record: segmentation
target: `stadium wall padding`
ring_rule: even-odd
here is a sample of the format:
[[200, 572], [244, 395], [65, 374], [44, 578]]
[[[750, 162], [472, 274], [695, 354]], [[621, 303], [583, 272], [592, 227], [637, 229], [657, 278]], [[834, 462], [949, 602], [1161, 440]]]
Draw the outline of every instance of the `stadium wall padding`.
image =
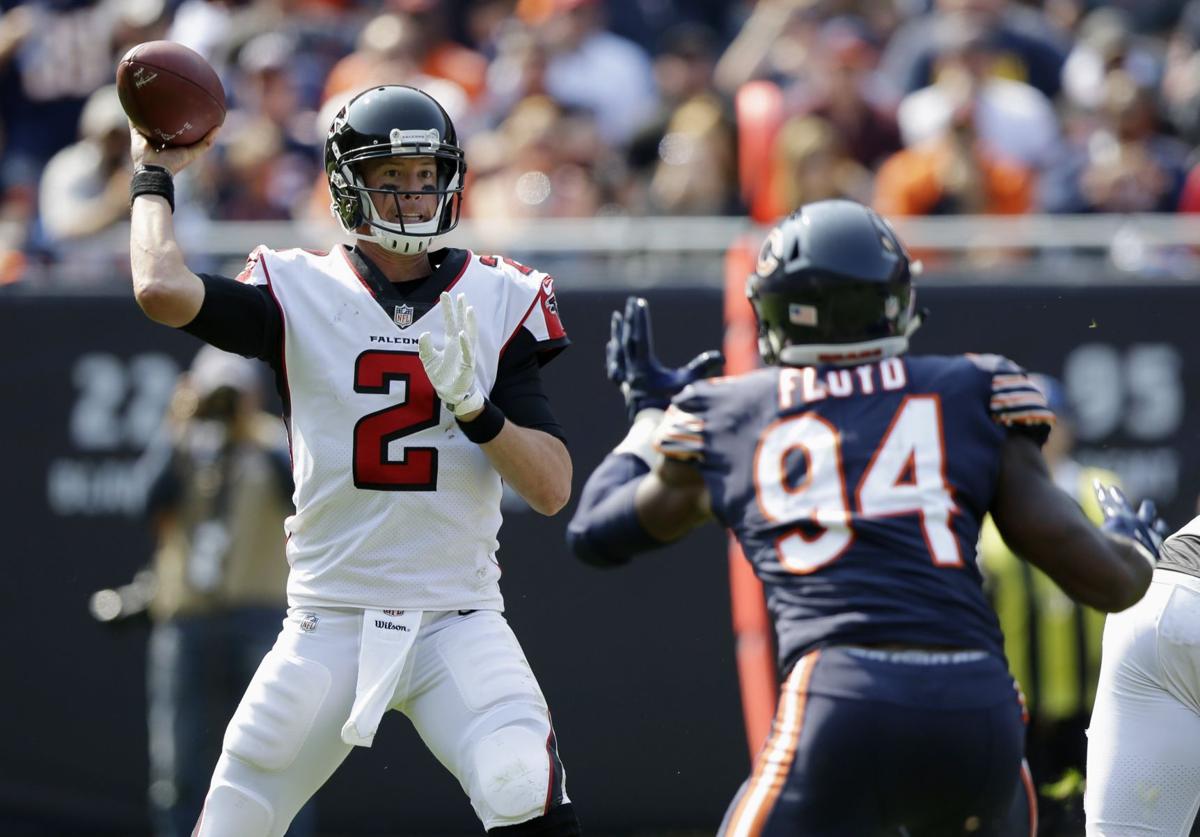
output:
[[[146, 321], [130, 298], [115, 296], [42, 296], [25, 293], [0, 295], [0, 425], [6, 477], [0, 484], [4, 583], [1, 588], [9, 681], [0, 718], [0, 832], [6, 835], [147, 834], [144, 622], [102, 627], [87, 614], [92, 591], [126, 582], [147, 561], [151, 538], [136, 512], [161, 415], [175, 378], [199, 345], [192, 337]], [[500, 555], [508, 613], [550, 703], [572, 798], [589, 832], [713, 831], [748, 769], [730, 631], [725, 536], [713, 526], [618, 570], [600, 571], [579, 564], [567, 553], [562, 536], [571, 509], [550, 520], [516, 502], [506, 509]], [[914, 341], [915, 352], [1002, 352], [1028, 368], [1061, 376], [1076, 402], [1082, 457], [1118, 470], [1133, 495], [1152, 493], [1176, 527], [1191, 519], [1200, 487], [1200, 361], [1193, 349], [1200, 285], [1061, 286], [929, 286], [918, 295], [933, 313]], [[357, 750], [317, 797], [320, 830], [345, 834], [450, 835], [480, 832], [459, 786], [428, 755], [405, 720], [392, 714], [372, 750]], [[611, 310], [622, 305], [625, 291], [571, 291], [569, 278], [558, 283], [559, 304], [574, 345], [545, 369], [545, 379], [574, 454], [576, 495], [586, 476], [624, 433], [624, 406], [604, 375], [603, 350]], [[717, 289], [643, 290], [650, 301], [658, 352], [670, 364], [719, 345], [721, 294]]]

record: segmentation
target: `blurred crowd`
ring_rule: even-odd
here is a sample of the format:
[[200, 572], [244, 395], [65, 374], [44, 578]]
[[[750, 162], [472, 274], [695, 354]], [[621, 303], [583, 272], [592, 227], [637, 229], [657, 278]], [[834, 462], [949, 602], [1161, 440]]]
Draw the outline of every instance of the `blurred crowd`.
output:
[[465, 215], [490, 221], [546, 217], [750, 214], [767, 221], [806, 201], [842, 196], [873, 204], [888, 215], [1197, 211], [1200, 207], [1200, 0], [445, 0], [0, 0], [0, 285], [37, 274], [31, 267], [53, 265], [62, 273], [88, 262], [96, 234], [127, 218], [128, 135], [112, 82], [116, 62], [135, 43], [164, 38], [182, 42], [206, 56], [222, 77], [231, 107], [217, 147], [181, 185], [181, 225], [189, 213], [226, 221], [329, 219], [321, 149], [331, 117], [349, 96], [374, 83], [405, 83], [424, 88], [442, 102], [461, 130], [469, 165]]

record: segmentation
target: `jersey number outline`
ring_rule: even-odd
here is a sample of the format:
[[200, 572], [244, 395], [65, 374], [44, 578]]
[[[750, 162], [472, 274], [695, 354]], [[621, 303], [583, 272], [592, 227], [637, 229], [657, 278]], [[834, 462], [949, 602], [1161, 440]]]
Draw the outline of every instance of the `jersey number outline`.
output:
[[416, 353], [367, 349], [356, 358], [354, 373], [354, 392], [390, 395], [393, 381], [404, 384], [404, 400], [390, 407], [365, 415], [356, 422], [353, 435], [352, 466], [354, 483], [357, 488], [390, 491], [435, 491], [437, 487], [438, 448], [426, 446], [405, 447], [397, 460], [387, 458], [390, 442], [438, 425], [441, 404]]
[[[767, 522], [787, 524], [802, 520], [811, 525], [806, 529], [796, 527], [775, 539], [778, 561], [792, 574], [809, 574], [837, 560], [856, 539], [842, 461], [841, 436], [834, 425], [812, 411], [777, 420], [764, 431], [755, 454], [753, 471], [757, 506]], [[940, 400], [937, 396], [911, 395], [904, 398], [855, 489], [854, 500], [860, 515], [871, 519], [917, 513], [933, 565], [950, 568], [963, 566], [963, 559], [951, 523], [957, 509], [946, 476], [946, 459]], [[805, 457], [805, 479], [798, 485], [791, 485], [786, 462], [796, 454]]]

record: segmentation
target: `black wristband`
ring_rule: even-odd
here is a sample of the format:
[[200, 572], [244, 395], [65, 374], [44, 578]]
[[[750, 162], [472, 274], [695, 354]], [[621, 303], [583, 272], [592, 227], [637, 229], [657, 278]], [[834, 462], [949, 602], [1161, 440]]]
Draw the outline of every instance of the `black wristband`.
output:
[[154, 165], [141, 165], [136, 169], [130, 182], [130, 205], [139, 195], [156, 195], [165, 197], [173, 213], [175, 208], [173, 177], [170, 171], [162, 166]]
[[458, 425], [468, 439], [477, 444], [483, 444], [491, 441], [499, 434], [506, 420], [503, 411], [489, 400], [485, 400], [482, 412], [475, 418], [468, 423], [456, 418]]

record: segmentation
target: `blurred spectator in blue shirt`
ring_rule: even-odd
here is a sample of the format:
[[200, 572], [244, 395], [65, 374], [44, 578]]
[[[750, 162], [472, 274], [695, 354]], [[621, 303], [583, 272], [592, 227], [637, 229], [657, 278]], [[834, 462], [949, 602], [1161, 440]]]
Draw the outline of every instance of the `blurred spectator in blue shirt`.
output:
[[1061, 71], [1069, 45], [1063, 33], [1057, 32], [1043, 12], [1008, 0], [937, 0], [934, 11], [911, 20], [896, 32], [884, 53], [881, 70], [883, 77], [890, 83], [897, 98], [931, 84], [935, 79], [936, 61], [946, 28], [969, 24], [990, 34], [998, 54], [998, 70], [1000, 75], [1030, 84], [1052, 100], [1057, 94], [1061, 83]]
[[46, 246], [61, 269], [75, 281], [105, 280], [119, 269], [120, 259], [113, 247], [105, 244], [100, 235], [115, 224], [128, 219], [129, 181], [132, 173], [129, 158], [129, 126], [114, 85], [106, 85], [90, 96], [79, 118], [79, 140], [57, 152], [45, 167], [39, 185], [39, 218]]
[[950, 129], [955, 110], [966, 105], [971, 107], [977, 138], [992, 157], [1009, 159], [1034, 170], [1044, 169], [1058, 155], [1059, 127], [1055, 110], [1045, 95], [1029, 84], [1003, 77], [998, 71], [1005, 54], [994, 34], [964, 19], [950, 22], [938, 29], [939, 42], [933, 84], [911, 93], [901, 101], [898, 111], [898, 122], [906, 146], [915, 147], [945, 135]]
[[1105, 95], [1099, 123], [1090, 133], [1076, 141], [1064, 159], [1044, 175], [1041, 192], [1041, 205], [1049, 212], [1170, 212], [1176, 209], [1185, 176], [1188, 147], [1178, 140], [1159, 131], [1154, 90], [1141, 86], [1127, 74], [1115, 70], [1105, 80]]
[[555, 0], [547, 17], [533, 23], [546, 49], [545, 82], [546, 92], [567, 108], [582, 108], [594, 114], [596, 126], [604, 140], [614, 146], [624, 146], [642, 126], [654, 116], [657, 101], [650, 57], [640, 46], [605, 29], [602, 4], [597, 0]]

